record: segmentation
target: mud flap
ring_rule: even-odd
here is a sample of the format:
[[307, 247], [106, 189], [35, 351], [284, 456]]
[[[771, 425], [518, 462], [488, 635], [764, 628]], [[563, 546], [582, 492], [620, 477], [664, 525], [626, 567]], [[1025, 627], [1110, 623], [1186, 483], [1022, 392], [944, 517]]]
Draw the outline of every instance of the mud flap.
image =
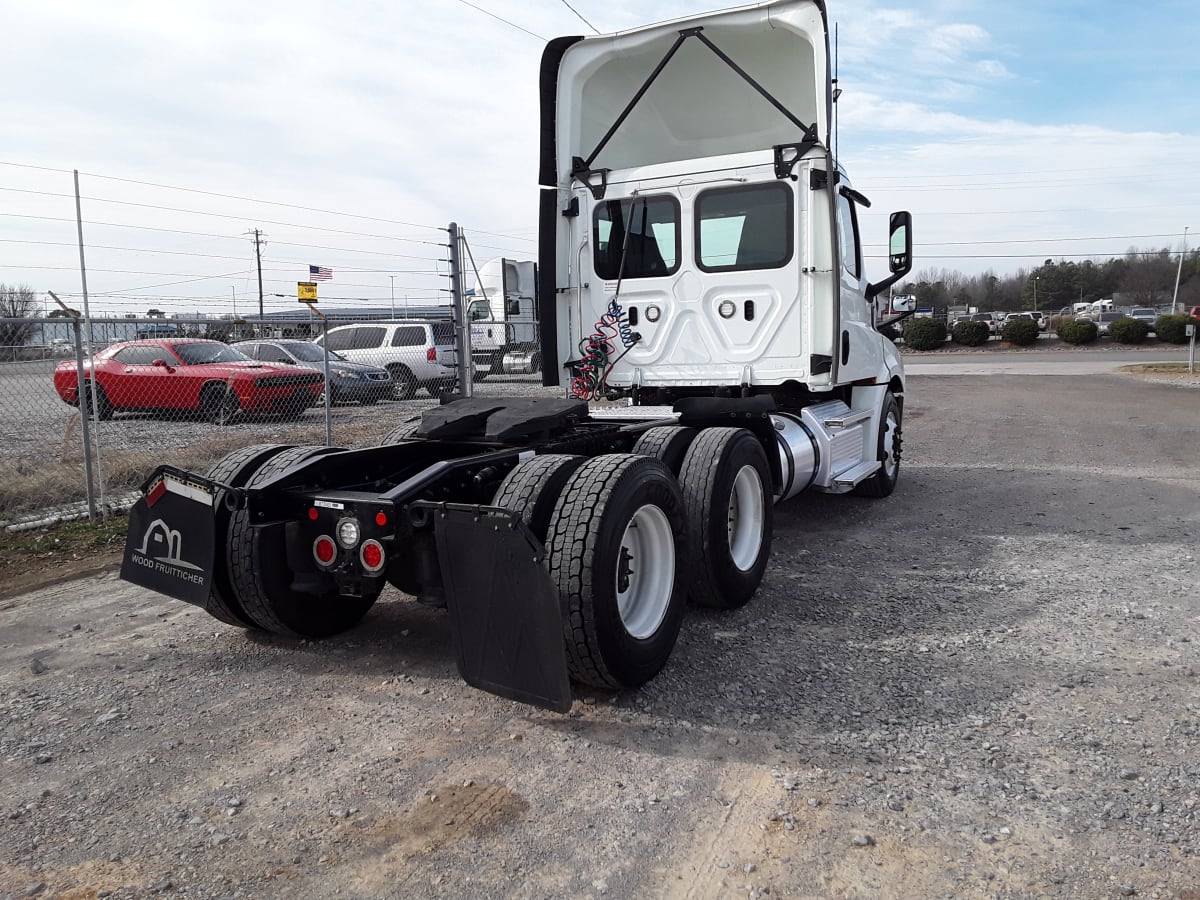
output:
[[215, 544], [215, 505], [216, 485], [207, 479], [168, 467], [159, 467], [143, 487], [143, 494], [130, 511], [127, 537], [120, 575], [122, 579], [177, 599], [203, 607], [207, 602], [212, 582]]
[[422, 506], [434, 518], [434, 528], [460, 675], [470, 685], [506, 698], [561, 712], [570, 711], [572, 700], [563, 634], [563, 613], [558, 593], [543, 565], [544, 547], [513, 512], [497, 508], [455, 504], [413, 504]]

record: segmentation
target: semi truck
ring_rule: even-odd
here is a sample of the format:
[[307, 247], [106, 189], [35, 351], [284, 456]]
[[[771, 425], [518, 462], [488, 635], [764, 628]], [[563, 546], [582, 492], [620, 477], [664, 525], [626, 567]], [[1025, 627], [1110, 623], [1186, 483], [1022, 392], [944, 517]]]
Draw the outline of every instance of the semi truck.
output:
[[476, 274], [476, 286], [469, 294], [466, 316], [469, 327], [474, 381], [482, 381], [490, 375], [511, 374], [533, 374], [541, 371], [542, 359], [538, 322], [537, 263], [531, 260], [519, 260], [500, 257], [489, 260], [481, 265]]
[[456, 398], [394, 427], [379, 446], [354, 449], [260, 445], [237, 449], [205, 474], [158, 466], [131, 514], [122, 577], [198, 606], [230, 626], [319, 639], [357, 626], [389, 583], [420, 603], [446, 609], [459, 672], [467, 683], [509, 698], [564, 712], [572, 705], [572, 683], [615, 690], [638, 688], [667, 664], [689, 604], [730, 611], [750, 602], [763, 579], [772, 547], [774, 505], [809, 491], [886, 498], [899, 482], [906, 380], [900, 354], [880, 332], [879, 303], [912, 265], [912, 216], [903, 211], [890, 214], [886, 276], [868, 279], [858, 213], [869, 204], [835, 159], [828, 20], [822, 0], [776, 0], [599, 37], [564, 37], [549, 41], [542, 56], [538, 290], [542, 385], [557, 387], [556, 397]]

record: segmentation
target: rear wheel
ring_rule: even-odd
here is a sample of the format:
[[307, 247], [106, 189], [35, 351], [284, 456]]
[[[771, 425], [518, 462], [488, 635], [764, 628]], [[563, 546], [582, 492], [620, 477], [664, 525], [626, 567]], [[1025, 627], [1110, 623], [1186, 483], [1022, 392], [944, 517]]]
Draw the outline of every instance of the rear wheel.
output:
[[[234, 591], [246, 614], [263, 628], [279, 634], [308, 638], [323, 638], [343, 631], [358, 623], [374, 603], [382, 587], [382, 581], [360, 597], [341, 596], [332, 582], [320, 576], [304, 551], [295, 558], [289, 558], [288, 548], [298, 546], [298, 526], [292, 523], [251, 527], [249, 514], [245, 509], [231, 513], [229, 573]], [[331, 450], [323, 447], [295, 447], [273, 457], [254, 472], [247, 482], [248, 487], [261, 483], [311, 456]], [[298, 590], [297, 585], [305, 580], [312, 590]]]
[[770, 469], [763, 446], [750, 430], [730, 428], [704, 429], [690, 447], [679, 475], [686, 506], [690, 544], [696, 557], [689, 592], [692, 602], [705, 607], [731, 609], [745, 605], [761, 583], [770, 553], [773, 521], [773, 495]]
[[[215, 618], [235, 627], [252, 628], [263, 627], [249, 616], [237, 599], [230, 581], [228, 562], [232, 555], [229, 539], [231, 513], [224, 505], [225, 491], [220, 490], [214, 498], [215, 533], [217, 540], [216, 557], [214, 561], [212, 585], [204, 609]], [[232, 451], [209, 470], [208, 477], [233, 487], [241, 487], [266, 460], [288, 449], [290, 445], [256, 445]]]
[[687, 451], [697, 435], [697, 429], [685, 426], [658, 426], [647, 430], [639, 437], [632, 449], [631, 453], [654, 457], [663, 462], [673, 474], [678, 475]]
[[854, 489], [856, 494], [873, 498], [883, 498], [889, 496], [894, 490], [898, 481], [902, 444], [902, 420], [900, 407], [892, 392], [885, 393], [878, 435], [877, 451], [881, 466], [877, 472]]
[[564, 628], [570, 675], [580, 683], [607, 688], [635, 688], [652, 678], [665, 664], [676, 642], [683, 614], [687, 557], [683, 499], [677, 483], [662, 462], [643, 456], [618, 454], [595, 457], [581, 466], [568, 481], [556, 505], [547, 533], [548, 568], [567, 612]]
[[387, 446], [403, 442], [414, 438], [421, 425], [421, 418], [419, 417], [398, 425], [385, 435], [383, 439], [379, 442], [379, 446]]
[[419, 385], [414, 375], [406, 366], [399, 364], [393, 364], [387, 367], [392, 377], [394, 398], [398, 400], [410, 400], [414, 398]]
[[113, 407], [102, 386], [85, 381], [83, 389], [83, 395], [81, 405], [87, 415], [92, 415], [92, 396], [95, 395], [96, 418], [102, 421], [111, 419], [113, 412]]
[[231, 385], [224, 383], [214, 383], [204, 387], [201, 394], [200, 404], [202, 413], [206, 419], [217, 425], [224, 426], [229, 424], [240, 410], [240, 401]]
[[518, 513], [539, 540], [545, 542], [550, 520], [560, 495], [568, 479], [585, 461], [586, 457], [560, 454], [548, 454], [535, 457], [515, 467], [501, 483], [491, 504]]

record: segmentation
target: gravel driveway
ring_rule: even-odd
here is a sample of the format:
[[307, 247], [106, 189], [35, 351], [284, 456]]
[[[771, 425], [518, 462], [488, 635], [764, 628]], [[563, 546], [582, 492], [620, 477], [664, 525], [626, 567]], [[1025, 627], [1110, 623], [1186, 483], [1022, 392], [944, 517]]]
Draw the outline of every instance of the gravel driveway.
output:
[[916, 376], [910, 379], [902, 485], [888, 501], [803, 495], [776, 510], [774, 557], [758, 597], [734, 613], [691, 610], [673, 660], [656, 680], [635, 694], [582, 693], [568, 716], [539, 712], [471, 690], [456, 678], [446, 617], [389, 592], [356, 631], [320, 644], [241, 633], [187, 606], [107, 578], [78, 581], [0, 604], [0, 896], [379, 897], [1200, 897], [1200, 478], [1200, 391], [1107, 375], [1044, 377]]

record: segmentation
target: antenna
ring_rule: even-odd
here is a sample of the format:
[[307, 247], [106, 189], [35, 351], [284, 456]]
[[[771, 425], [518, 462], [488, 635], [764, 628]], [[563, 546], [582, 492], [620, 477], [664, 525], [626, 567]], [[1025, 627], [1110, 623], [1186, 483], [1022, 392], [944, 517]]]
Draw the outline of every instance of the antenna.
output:
[[835, 159], [837, 158], [838, 126], [839, 119], [837, 109], [837, 102], [841, 92], [838, 83], [839, 64], [838, 59], [838, 24], [835, 20], [834, 27], [834, 61], [832, 85], [833, 120], [833, 154]]

